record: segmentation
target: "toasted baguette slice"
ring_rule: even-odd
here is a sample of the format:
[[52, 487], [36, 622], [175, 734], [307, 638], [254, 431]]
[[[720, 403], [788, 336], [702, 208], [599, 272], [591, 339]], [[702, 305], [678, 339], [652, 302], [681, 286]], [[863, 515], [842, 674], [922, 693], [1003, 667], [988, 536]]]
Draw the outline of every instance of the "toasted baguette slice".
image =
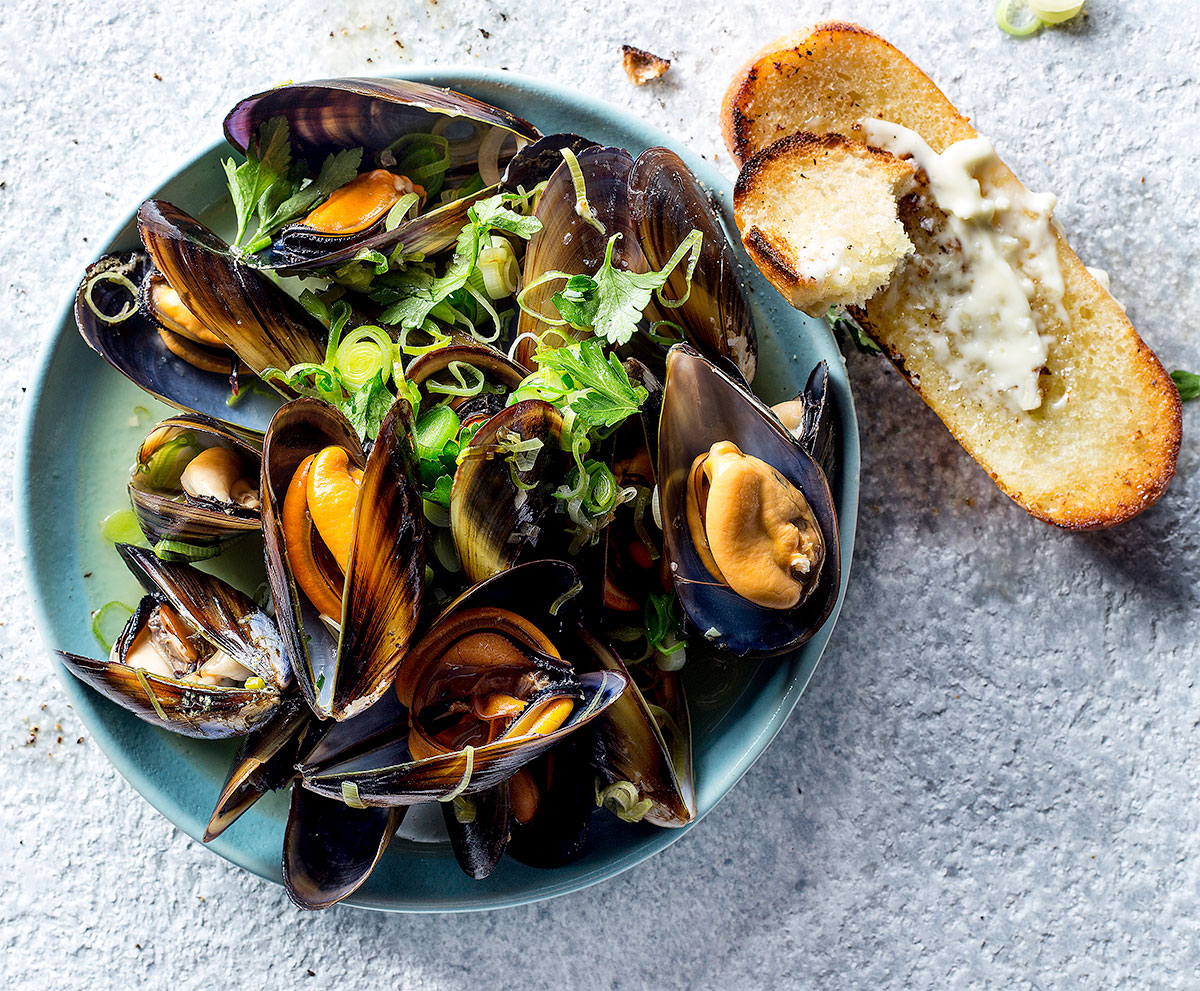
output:
[[[1128, 520], [1154, 502], [1165, 490], [1174, 472], [1180, 441], [1180, 395], [1155, 355], [1141, 340], [1118, 304], [1085, 268], [1057, 230], [1051, 235], [1066, 288], [1059, 308], [1035, 272], [1026, 272], [1037, 288], [1031, 304], [1042, 333], [1050, 336], [1041, 407], [1026, 413], [974, 398], [935, 360], [929, 341], [942, 330], [926, 279], [937, 243], [928, 231], [945, 222], [945, 215], [918, 195], [902, 200], [900, 218], [916, 249], [886, 288], [853, 312], [961, 444], [1007, 494], [1037, 518], [1074, 530], [1104, 527]], [[828, 23], [774, 42], [736, 74], [723, 102], [722, 130], [730, 152], [742, 162], [782, 136], [798, 131], [835, 132], [863, 141], [860, 120], [878, 117], [918, 132], [936, 153], [978, 134], [922, 71], [883, 39], [853, 24]], [[976, 173], [983, 195], [1019, 198], [1027, 193], [1008, 167], [995, 158]]]
[[899, 219], [897, 201], [913, 187], [914, 166], [909, 162], [835, 134], [817, 135], [801, 132], [782, 139], [749, 159], [742, 171], [734, 190], [735, 219], [751, 258], [791, 305], [813, 316], [822, 316], [833, 306], [860, 306], [886, 283], [913, 247]]

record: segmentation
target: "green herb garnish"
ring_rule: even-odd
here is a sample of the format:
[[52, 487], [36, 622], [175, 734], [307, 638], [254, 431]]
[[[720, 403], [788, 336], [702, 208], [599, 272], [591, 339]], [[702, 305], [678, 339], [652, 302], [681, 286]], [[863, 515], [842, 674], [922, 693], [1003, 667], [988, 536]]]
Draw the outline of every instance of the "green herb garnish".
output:
[[1200, 398], [1200, 375], [1180, 369], [1171, 372], [1171, 377], [1179, 392], [1182, 401], [1189, 401]]

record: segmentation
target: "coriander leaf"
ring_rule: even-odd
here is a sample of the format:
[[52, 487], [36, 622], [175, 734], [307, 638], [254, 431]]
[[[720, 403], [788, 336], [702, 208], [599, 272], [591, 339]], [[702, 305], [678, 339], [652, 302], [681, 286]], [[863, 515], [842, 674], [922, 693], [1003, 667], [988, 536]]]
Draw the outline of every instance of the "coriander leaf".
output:
[[552, 296], [551, 301], [558, 311], [561, 318], [577, 328], [588, 328], [593, 325], [598, 307], [596, 281], [587, 275], [576, 275], [569, 278], [563, 289]]
[[1182, 401], [1189, 401], [1200, 398], [1200, 375], [1180, 369], [1171, 372], [1171, 377], [1179, 392]]
[[422, 493], [422, 498], [449, 509], [453, 477], [447, 473], [439, 476], [432, 487]]
[[612, 264], [613, 250], [618, 234], [609, 239], [603, 263], [595, 276], [595, 314], [591, 325], [596, 335], [615, 345], [628, 343], [653, 295], [657, 290], [660, 302], [669, 307], [681, 306], [687, 295], [678, 300], [667, 300], [663, 298], [661, 290], [684, 257], [689, 257], [686, 278], [690, 294], [690, 280], [699, 256], [702, 239], [702, 233], [693, 229], [681, 243], [663, 269], [657, 272], [637, 273], [615, 269]]
[[405, 273], [386, 288], [370, 295], [373, 300], [388, 304], [381, 316], [381, 322], [419, 328], [434, 307], [458, 290], [464, 287], [477, 265], [482, 238], [490, 229], [498, 229], [526, 239], [542, 228], [538, 218], [524, 216], [508, 208], [505, 204], [523, 198], [516, 194], [501, 193], [473, 204], [468, 211], [468, 221], [457, 236], [455, 253], [447, 271], [439, 278], [424, 272]]
[[631, 384], [623, 366], [615, 354], [605, 355], [603, 340], [592, 338], [575, 344], [558, 347], [539, 347], [535, 356], [540, 372], [555, 372], [569, 380], [574, 390], [559, 399], [567, 398], [566, 404], [575, 414], [578, 422], [587, 430], [614, 426], [636, 413], [648, 396], [645, 388]]
[[377, 437], [381, 425], [395, 399], [394, 395], [384, 385], [381, 373], [377, 373], [375, 377], [351, 395], [348, 401], [341, 405], [342, 411], [361, 438], [365, 440]]
[[868, 354], [881, 354], [883, 349], [872, 339], [855, 319], [847, 313], [838, 311], [837, 307], [833, 307], [825, 314], [825, 319], [831, 330], [847, 335], [860, 352]]
[[291, 150], [288, 135], [288, 121], [281, 116], [265, 121], [248, 147], [246, 161], [239, 166], [231, 159], [223, 160], [223, 165], [238, 221], [238, 231], [233, 243], [238, 245], [244, 236], [251, 217], [272, 186], [281, 180], [286, 180], [291, 164]]
[[286, 224], [303, 217], [320, 202], [325, 200], [335, 191], [356, 178], [363, 156], [363, 148], [352, 148], [333, 153], [327, 157], [317, 177], [311, 182], [301, 187], [285, 182], [277, 185], [286, 193], [268, 205], [265, 197], [258, 205], [259, 227], [250, 250], [264, 237], [269, 237]]

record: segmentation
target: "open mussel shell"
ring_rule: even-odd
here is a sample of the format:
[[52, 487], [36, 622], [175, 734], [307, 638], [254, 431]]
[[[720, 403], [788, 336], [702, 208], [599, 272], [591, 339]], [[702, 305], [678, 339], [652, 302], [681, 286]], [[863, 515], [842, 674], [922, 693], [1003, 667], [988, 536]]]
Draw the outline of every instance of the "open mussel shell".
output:
[[704, 189], [678, 155], [666, 148], [653, 147], [640, 154], [629, 172], [629, 211], [650, 268], [661, 271], [690, 230], [699, 230], [704, 238], [689, 288], [686, 278], [686, 265], [677, 266], [666, 284], [664, 295], [671, 300], [687, 299], [677, 308], [663, 308], [663, 317], [682, 325], [687, 341], [708, 357], [721, 357], [731, 359], [748, 383], [753, 381], [757, 360], [757, 336], [740, 284], [737, 259]]
[[[676, 344], [667, 355], [667, 374], [659, 432], [659, 497], [665, 549], [679, 599], [691, 623], [710, 644], [739, 656], [769, 656], [793, 649], [811, 638], [832, 613], [840, 585], [840, 550], [835, 506], [825, 475], [807, 451], [785, 430], [776, 416], [734, 378], [688, 346]], [[706, 563], [704, 551], [696, 547], [687, 518], [687, 493], [692, 464], [716, 442], [730, 440], [744, 452], [767, 463], [804, 494], [825, 542], [825, 555], [812, 593], [790, 609], [768, 609], [746, 600], [713, 575]]]
[[462, 118], [465, 122], [499, 128], [529, 142], [541, 134], [532, 124], [506, 111], [455, 91], [406, 80], [367, 78], [324, 79], [277, 87], [241, 100], [225, 118], [224, 129], [228, 141], [243, 154], [261, 124], [280, 115], [288, 120], [293, 150], [305, 160], [314, 175], [327, 155], [342, 149], [360, 147], [372, 158], [402, 135], [419, 132], [431, 133], [441, 118]]
[[[424, 580], [424, 532], [416, 455], [413, 448], [411, 406], [401, 397], [385, 417], [369, 457], [365, 457], [354, 429], [333, 406], [316, 399], [299, 399], [285, 405], [274, 418], [265, 436], [260, 491], [267, 570], [280, 628], [296, 661], [297, 677], [303, 695], [315, 712], [325, 718], [345, 719], [373, 705], [388, 689], [417, 623]], [[302, 460], [328, 446], [341, 446], [364, 472], [354, 512], [354, 533], [342, 590], [342, 609], [336, 633], [323, 622], [292, 574], [285, 543], [282, 515], [285, 493]]]
[[[484, 792], [508, 780], [519, 769], [598, 717], [622, 694], [628, 678], [614, 671], [594, 671], [581, 674], [576, 694], [580, 697], [568, 719], [559, 728], [543, 735], [502, 736], [488, 744], [414, 760], [408, 747], [408, 725], [400, 725], [390, 740], [381, 735], [366, 753], [354, 745], [342, 751], [327, 747], [301, 765], [305, 787], [348, 804], [386, 807], [452, 799]], [[472, 587], [449, 604], [419, 644], [413, 647], [404, 663], [421, 666], [421, 670], [403, 670], [401, 677], [416, 684], [426, 666], [441, 661], [432, 651], [422, 653], [423, 644], [436, 642], [465, 610], [503, 610], [514, 613], [535, 626], [555, 643], [575, 622], [568, 598], [580, 581], [574, 568], [562, 561], [538, 561], [514, 567], [503, 574]]]
[[[117, 640], [112, 659], [101, 661], [63, 652], [58, 653], [71, 672], [114, 701], [150, 723], [183, 735], [213, 739], [244, 735], [268, 722], [279, 708], [282, 693], [292, 677], [283, 642], [272, 619], [247, 596], [217, 578], [186, 565], [162, 562], [149, 549], [117, 544], [121, 556], [148, 593]], [[123, 662], [154, 607], [161, 602], [169, 604], [199, 637], [265, 681], [265, 688], [210, 686], [156, 675]]]
[[365, 882], [383, 854], [407, 810], [403, 808], [349, 808], [344, 803], [305, 790], [297, 780], [293, 785], [282, 854], [282, 871], [285, 887], [292, 901], [301, 908], [313, 910], [326, 908], [349, 896]]
[[176, 460], [167, 473], [171, 477], [163, 478], [154, 461], [156, 454], [165, 455], [165, 445], [187, 441], [189, 451], [221, 447], [236, 453], [242, 464], [244, 476], [252, 481], [256, 493], [260, 472], [261, 449], [258, 443], [216, 421], [198, 414], [186, 414], [167, 418], [156, 425], [140, 446], [128, 486], [132, 506], [142, 531], [152, 544], [165, 540], [200, 547], [218, 547], [262, 528], [257, 504], [250, 508], [238, 503], [205, 496], [193, 497], [186, 493], [176, 474], [184, 466]]
[[[146, 392], [168, 404], [184, 410], [202, 413], [222, 422], [262, 433], [278, 406], [278, 400], [241, 381], [237, 401], [229, 403], [234, 387], [229, 371], [209, 371], [173, 352], [160, 333], [160, 327], [143, 306], [139, 289], [154, 269], [147, 255], [137, 252], [105, 256], [89, 267], [77, 291], [74, 313], [81, 336], [97, 354]], [[132, 308], [132, 314], [116, 323], [111, 319]]]
[[[553, 489], [564, 480], [569, 453], [563, 450], [564, 421], [561, 410], [546, 401], [530, 399], [507, 407], [483, 424], [460, 455], [450, 499], [450, 528], [463, 570], [472, 583], [500, 574], [540, 543], [547, 514], [551, 511]], [[511, 453], [516, 443], [541, 440], [540, 449]]]
[[[628, 182], [634, 159], [623, 149], [595, 146], [583, 149], [577, 156], [592, 213], [604, 228], [604, 234], [583, 219], [577, 210], [577, 193], [567, 164], [561, 163], [548, 180], [535, 212], [543, 227], [530, 241], [525, 254], [522, 284], [528, 287], [544, 274], [554, 271], [592, 275], [601, 267], [610, 237], [621, 234], [613, 249], [613, 267], [643, 273], [649, 268], [639, 243], [630, 211]], [[562, 280], [552, 280], [526, 291], [516, 333], [541, 334], [547, 327], [534, 313], [558, 320], [551, 297], [563, 288]], [[528, 338], [518, 344], [516, 359], [532, 369], [535, 344]], [[555, 327], [555, 333], [565, 338], [578, 338], [585, 335], [569, 326]], [[555, 335], [550, 335], [549, 343], [555, 343]]]
[[354, 261], [368, 250], [389, 256], [400, 244], [406, 256], [420, 255], [431, 256], [453, 247], [468, 219], [468, 211], [475, 203], [495, 193], [498, 187], [492, 186], [433, 208], [388, 230], [382, 220], [357, 233], [340, 236], [324, 234], [299, 224], [287, 226], [275, 237], [268, 249], [255, 259], [255, 267], [275, 270], [286, 275], [295, 275], [339, 267]]
[[639, 801], [649, 800], [649, 808], [639, 818], [663, 827], [681, 827], [694, 820], [697, 815], [692, 760], [690, 714], [678, 675], [653, 669], [644, 691], [613, 650], [583, 630], [580, 634], [590, 653], [591, 660], [599, 669], [620, 672], [631, 684], [619, 700], [594, 724], [592, 764], [607, 786], [626, 781], [633, 786]]
[[301, 697], [295, 694], [285, 697], [271, 721], [247, 735], [235, 756], [203, 836], [203, 841], [208, 842], [220, 835], [266, 793], [283, 787], [296, 776], [295, 766], [302, 741], [313, 721], [313, 714]]
[[812, 371], [804, 389], [794, 399], [772, 407], [773, 411], [796, 440], [817, 461], [830, 483], [834, 481], [835, 461], [835, 438], [833, 404], [828, 363], [822, 360]]
[[[167, 202], [151, 199], [143, 203], [138, 212], [138, 230], [153, 263], [179, 295], [184, 304], [202, 324], [223, 341], [256, 375], [270, 368], [285, 370], [299, 363], [323, 363], [327, 332], [296, 300], [265, 275], [233, 256], [227, 245], [200, 222]], [[286, 387], [275, 386], [287, 395]]]

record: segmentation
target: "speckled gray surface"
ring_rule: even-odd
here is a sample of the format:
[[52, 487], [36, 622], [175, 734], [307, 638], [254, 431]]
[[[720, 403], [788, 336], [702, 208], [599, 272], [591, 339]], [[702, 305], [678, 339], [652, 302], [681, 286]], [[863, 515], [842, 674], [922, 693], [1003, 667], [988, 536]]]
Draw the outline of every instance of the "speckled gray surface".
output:
[[[1081, 536], [1051, 530], [1011, 506], [887, 366], [855, 354], [849, 359], [863, 430], [862, 510], [853, 579], [840, 622], [811, 687], [774, 745], [707, 821], [659, 857], [597, 889], [503, 914], [407, 918], [336, 909], [312, 916], [292, 907], [279, 888], [231, 868], [163, 820], [115, 773], [70, 709], [32, 626], [14, 543], [12, 491], [0, 490], [3, 585], [0, 591], [0, 791], [0, 983], [13, 988], [220, 987], [523, 988], [1195, 988], [1200, 965], [1200, 775], [1196, 406], [1187, 409], [1178, 476], [1160, 504], [1123, 529]], [[716, 131], [716, 103], [733, 68], [773, 35], [828, 16], [861, 20], [913, 56], [997, 144], [1031, 187], [1059, 192], [1058, 215], [1084, 261], [1107, 269], [1134, 322], [1170, 368], [1200, 366], [1193, 321], [1200, 310], [1200, 138], [1200, 8], [1190, 2], [1090, 0], [1084, 23], [1018, 43], [993, 27], [990, 0], [913, 2], [578, 2], [275, 4], [214, 0], [184, 9], [139, 0], [67, 5], [8, 0], [0, 11], [0, 274], [4, 417], [15, 420], [43, 332], [101, 238], [146, 187], [216, 135], [220, 114], [239, 96], [284, 78], [401, 70], [411, 62], [501, 66], [563, 81], [628, 107], [729, 168]], [[627, 41], [676, 58], [661, 84], [635, 90], [620, 72], [618, 46]], [[0, 436], [4, 464], [14, 464], [14, 432]]]

